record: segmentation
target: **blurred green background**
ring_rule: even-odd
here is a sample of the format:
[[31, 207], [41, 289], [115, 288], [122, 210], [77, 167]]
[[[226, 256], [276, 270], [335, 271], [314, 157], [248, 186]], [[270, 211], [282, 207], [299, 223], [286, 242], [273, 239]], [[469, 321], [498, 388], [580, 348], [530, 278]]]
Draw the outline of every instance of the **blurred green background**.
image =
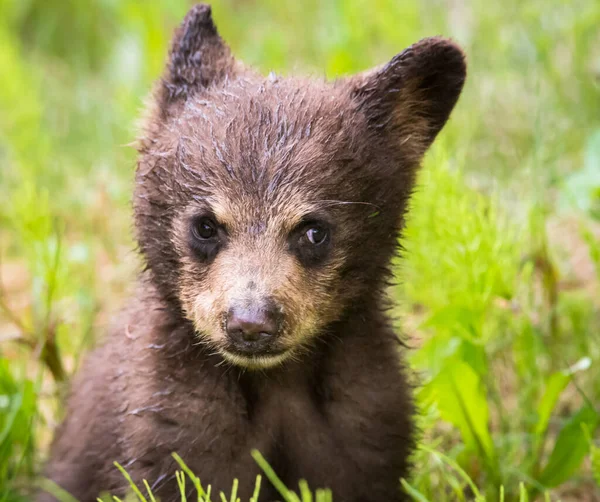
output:
[[[213, 14], [220, 31], [238, 57], [266, 72], [306, 72], [334, 77], [378, 65], [422, 37], [440, 34], [456, 39], [468, 53], [469, 79], [453, 117], [424, 162], [406, 234], [404, 259], [398, 263], [398, 285], [392, 289], [418, 381], [422, 445], [415, 457], [414, 476], [403, 484], [416, 501], [522, 500], [600, 501], [600, 83], [600, 2], [596, 0], [402, 0], [221, 0], [213, 2]], [[130, 203], [135, 156], [129, 145], [136, 137], [136, 121], [153, 80], [160, 74], [171, 33], [192, 3], [182, 0], [0, 0], [0, 501], [29, 500], [53, 430], [61, 417], [60, 397], [81, 356], [92, 345], [127, 294], [139, 265], [131, 232]]]

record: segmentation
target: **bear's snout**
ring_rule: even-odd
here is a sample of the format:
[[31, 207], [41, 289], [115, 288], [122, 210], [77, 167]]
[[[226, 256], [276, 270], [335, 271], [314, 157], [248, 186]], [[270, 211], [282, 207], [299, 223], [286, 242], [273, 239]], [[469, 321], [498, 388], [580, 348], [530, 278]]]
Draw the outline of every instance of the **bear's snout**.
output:
[[226, 314], [225, 330], [229, 341], [235, 351], [248, 355], [259, 355], [272, 352], [275, 343], [281, 331], [282, 317], [280, 310], [275, 304], [270, 302], [263, 304], [257, 304], [242, 306], [232, 306]]

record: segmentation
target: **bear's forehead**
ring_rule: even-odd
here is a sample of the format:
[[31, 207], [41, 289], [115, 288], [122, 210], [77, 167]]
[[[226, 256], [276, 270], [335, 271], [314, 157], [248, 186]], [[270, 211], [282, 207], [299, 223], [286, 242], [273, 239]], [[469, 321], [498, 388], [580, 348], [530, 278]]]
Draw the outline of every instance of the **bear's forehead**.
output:
[[191, 124], [203, 124], [208, 123], [216, 130], [231, 127], [236, 125], [254, 127], [244, 132], [248, 135], [256, 135], [274, 133], [281, 133], [281, 128], [286, 129], [288, 133], [309, 134], [305, 129], [314, 126], [316, 122], [333, 122], [346, 111], [350, 102], [342, 86], [332, 84], [325, 82], [297, 79], [285, 79], [272, 81], [268, 79], [241, 79], [234, 81], [223, 87], [212, 89], [188, 99], [180, 117], [180, 121]]
[[350, 160], [360, 158], [360, 116], [343, 101], [343, 94], [335, 86], [308, 84], [305, 90], [296, 82], [278, 85], [266, 81], [252, 84], [246, 83], [231, 85], [222, 90], [207, 92], [188, 100], [183, 110], [167, 130], [167, 141], [178, 162], [197, 172], [206, 183], [213, 183], [223, 191], [292, 197], [299, 189], [307, 196], [323, 187], [343, 181], [336, 178], [338, 170]]
[[[344, 201], [361, 200], [360, 183], [354, 183], [352, 177], [368, 163], [365, 159], [367, 150], [361, 137], [361, 118], [345, 100], [345, 92], [331, 84], [297, 81], [272, 82], [268, 80], [235, 82], [218, 90], [209, 90], [188, 99], [179, 113], [164, 129], [160, 139], [146, 155], [158, 158], [159, 164], [164, 166], [165, 195], [179, 205], [206, 206], [221, 219], [230, 221], [232, 227], [263, 225], [280, 229], [291, 228], [307, 215], [328, 211], [330, 201]], [[146, 164], [153, 164], [155, 159], [147, 159]]]

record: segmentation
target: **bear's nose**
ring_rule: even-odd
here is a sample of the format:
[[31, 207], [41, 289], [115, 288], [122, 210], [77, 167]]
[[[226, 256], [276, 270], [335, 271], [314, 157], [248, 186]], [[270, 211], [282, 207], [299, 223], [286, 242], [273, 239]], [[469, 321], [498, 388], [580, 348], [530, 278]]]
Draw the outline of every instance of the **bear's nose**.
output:
[[234, 307], [229, 310], [226, 321], [226, 330], [227, 334], [235, 346], [240, 350], [251, 353], [261, 350], [270, 344], [278, 333], [279, 329], [279, 314], [274, 308], [244, 308]]

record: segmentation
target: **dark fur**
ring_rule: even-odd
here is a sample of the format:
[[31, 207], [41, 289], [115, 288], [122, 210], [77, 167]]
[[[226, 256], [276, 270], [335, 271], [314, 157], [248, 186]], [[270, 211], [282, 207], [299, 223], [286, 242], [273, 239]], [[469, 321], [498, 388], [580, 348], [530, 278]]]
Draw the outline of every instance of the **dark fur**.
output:
[[[147, 266], [134, 299], [115, 324], [106, 343], [91, 355], [73, 386], [67, 416], [56, 436], [47, 472], [50, 477], [82, 501], [92, 501], [104, 489], [123, 495], [126, 483], [111, 463], [117, 459], [137, 481], [147, 478], [163, 501], [178, 500], [171, 452], [177, 452], [213, 491], [228, 491], [234, 476], [239, 478], [242, 501], [248, 499], [258, 469], [249, 452], [257, 447], [292, 489], [302, 477], [313, 487], [331, 487], [336, 501], [403, 501], [398, 480], [408, 474], [409, 456], [414, 445], [413, 404], [399, 354], [399, 344], [384, 310], [389, 263], [396, 248], [406, 206], [421, 157], [444, 125], [460, 93], [465, 76], [464, 56], [452, 42], [437, 38], [423, 40], [378, 69], [334, 83], [261, 77], [235, 61], [216, 31], [207, 5], [192, 8], [175, 36], [166, 72], [157, 89], [138, 146], [140, 153], [134, 201], [137, 236]], [[250, 369], [228, 364], [222, 357], [221, 309], [227, 306], [216, 292], [249, 270], [256, 270], [256, 281], [274, 280], [273, 295], [286, 307], [285, 342], [295, 355], [274, 368]], [[323, 265], [303, 268], [288, 254], [283, 228], [302, 212], [305, 203], [332, 224], [331, 251]], [[187, 227], [191, 214], [224, 200], [231, 216], [226, 252], [209, 263], [194, 259], [187, 244]], [[203, 316], [195, 313], [198, 294], [215, 295]], [[259, 498], [266, 501], [279, 498], [266, 483]]]

